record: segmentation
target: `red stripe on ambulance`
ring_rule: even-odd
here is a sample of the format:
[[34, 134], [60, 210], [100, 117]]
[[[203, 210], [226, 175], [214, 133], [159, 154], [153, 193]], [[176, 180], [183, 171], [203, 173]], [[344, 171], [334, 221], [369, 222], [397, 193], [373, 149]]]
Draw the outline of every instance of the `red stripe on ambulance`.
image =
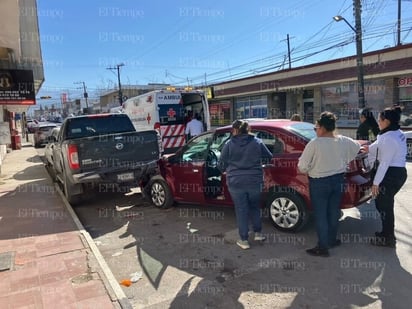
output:
[[166, 150], [166, 148], [171, 148], [183, 146], [185, 143], [185, 135], [184, 137], [185, 126], [181, 124], [177, 124], [179, 125], [174, 125], [162, 126], [160, 127], [162, 139], [163, 139], [163, 146]]

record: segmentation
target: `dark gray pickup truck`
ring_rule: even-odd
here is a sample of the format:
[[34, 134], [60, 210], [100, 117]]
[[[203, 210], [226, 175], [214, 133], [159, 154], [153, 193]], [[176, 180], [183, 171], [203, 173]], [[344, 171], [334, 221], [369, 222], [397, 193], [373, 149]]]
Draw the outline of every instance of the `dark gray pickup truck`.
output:
[[53, 165], [56, 178], [62, 185], [67, 200], [72, 204], [80, 202], [85, 191], [102, 184], [115, 185], [138, 185], [142, 178], [151, 176], [155, 171], [160, 154], [159, 145], [159, 136], [155, 130], [137, 132], [128, 116], [124, 114], [95, 114], [82, 116], [66, 118], [61, 127], [58, 137], [54, 142], [53, 155]]

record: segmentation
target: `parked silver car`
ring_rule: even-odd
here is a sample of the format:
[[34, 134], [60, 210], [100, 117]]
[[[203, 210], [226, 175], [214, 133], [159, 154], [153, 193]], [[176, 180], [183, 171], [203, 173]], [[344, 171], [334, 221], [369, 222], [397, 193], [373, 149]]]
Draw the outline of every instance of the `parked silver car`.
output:
[[58, 125], [55, 123], [40, 123], [36, 126], [34, 134], [34, 148], [38, 148], [47, 144], [47, 138], [50, 134], [53, 128], [56, 128]]
[[44, 150], [45, 162], [45, 164], [49, 167], [53, 168], [53, 151], [55, 144], [58, 135], [60, 130], [60, 126], [57, 126], [51, 130], [49, 135], [47, 137], [47, 143]]

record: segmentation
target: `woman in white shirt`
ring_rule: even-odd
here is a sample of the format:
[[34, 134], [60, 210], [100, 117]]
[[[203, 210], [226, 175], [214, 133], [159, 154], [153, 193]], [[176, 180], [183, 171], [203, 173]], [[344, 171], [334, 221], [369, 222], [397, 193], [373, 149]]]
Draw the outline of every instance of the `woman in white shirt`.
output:
[[399, 120], [400, 122], [401, 111], [400, 107], [387, 108], [380, 113], [378, 119], [378, 123], [380, 131], [375, 142], [368, 147], [369, 155], [369, 159], [372, 163], [376, 159], [380, 162], [375, 176], [373, 180], [372, 190], [372, 194], [375, 198], [375, 204], [377, 209], [380, 214], [382, 223], [382, 231], [375, 233], [375, 237], [372, 239], [371, 243], [379, 246], [396, 247], [396, 240], [394, 230], [394, 197], [404, 184], [407, 178], [406, 161], [407, 148], [405, 135], [400, 129]]
[[336, 122], [336, 116], [330, 112], [324, 112], [320, 115], [320, 119], [316, 121], [315, 130], [318, 136], [311, 140], [306, 146], [298, 162], [298, 167], [301, 172], [308, 174], [309, 180], [309, 187], [311, 202], [315, 212], [318, 243], [314, 248], [306, 250], [309, 255], [328, 257], [329, 253], [328, 249], [340, 245], [341, 241], [337, 238], [338, 226], [340, 215], [340, 206], [344, 191], [344, 173], [349, 162], [355, 158], [360, 149], [360, 145], [351, 138], [335, 134]]

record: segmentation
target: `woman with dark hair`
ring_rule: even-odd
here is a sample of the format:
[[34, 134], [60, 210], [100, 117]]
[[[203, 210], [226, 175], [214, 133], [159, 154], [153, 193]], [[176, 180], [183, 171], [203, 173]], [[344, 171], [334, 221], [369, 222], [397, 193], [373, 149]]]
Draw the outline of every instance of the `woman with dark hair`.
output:
[[236, 244], [243, 249], [249, 249], [250, 245], [248, 241], [249, 227], [249, 219], [251, 220], [255, 241], [263, 241], [267, 238], [262, 234], [261, 213], [260, 209], [261, 203], [261, 196], [263, 184], [263, 173], [262, 164], [264, 160], [268, 161], [272, 158], [272, 154], [261, 140], [250, 134], [248, 122], [240, 120], [235, 120], [232, 125], [232, 138], [224, 145], [219, 162], [219, 168], [222, 172], [226, 171], [226, 180], [229, 191], [235, 206], [236, 217], [240, 239]]
[[372, 244], [380, 246], [392, 247], [396, 247], [396, 240], [394, 230], [394, 197], [404, 184], [407, 178], [406, 161], [407, 148], [405, 135], [400, 129], [400, 123], [401, 110], [399, 106], [385, 109], [379, 113], [378, 122], [380, 130], [376, 141], [366, 148], [370, 162], [379, 161], [377, 172], [373, 180], [372, 191], [372, 196], [375, 197], [375, 205], [380, 215], [382, 223], [382, 231], [375, 233], [375, 237], [372, 240]]
[[356, 139], [359, 140], [363, 140], [374, 141], [379, 132], [379, 127], [377, 122], [370, 108], [365, 108], [361, 111], [360, 116], [360, 124], [357, 129], [356, 135]]
[[355, 158], [360, 149], [360, 145], [355, 141], [348, 137], [335, 134], [336, 122], [336, 116], [330, 112], [323, 112], [320, 117], [316, 122], [314, 129], [316, 131], [317, 137], [311, 140], [306, 146], [298, 161], [298, 167], [301, 172], [308, 174], [309, 180], [309, 190], [311, 203], [315, 213], [318, 242], [317, 246], [305, 251], [310, 255], [326, 257], [330, 255], [328, 249], [340, 245], [341, 240], [337, 238], [338, 228], [338, 224], [340, 216], [340, 205], [344, 191], [344, 174], [346, 170], [347, 164]]

